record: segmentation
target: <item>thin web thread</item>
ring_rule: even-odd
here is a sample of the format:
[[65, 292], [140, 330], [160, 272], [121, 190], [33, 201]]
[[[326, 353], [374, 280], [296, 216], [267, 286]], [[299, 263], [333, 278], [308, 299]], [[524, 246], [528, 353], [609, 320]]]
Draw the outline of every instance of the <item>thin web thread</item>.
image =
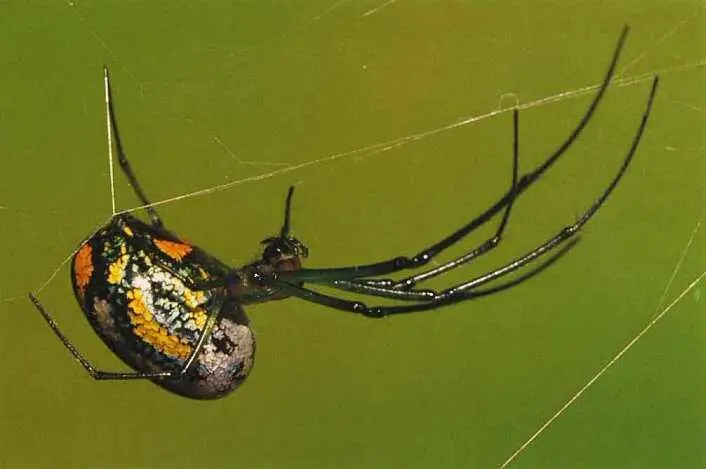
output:
[[[65, 257], [59, 265], [51, 274], [38, 288], [33, 291], [37, 294], [40, 292], [54, 279], [63, 266], [69, 262], [78, 251], [85, 243], [84, 241], [72, 251], [69, 255]], [[102, 229], [103, 226], [109, 222], [112, 218], [112, 215], [102, 223], [86, 238], [87, 240], [91, 238]]]
[[[354, 156], [365, 157], [385, 152], [403, 145], [447, 131], [471, 124], [509, 112], [513, 108], [502, 108], [480, 115], [468, 117], [454, 123], [433, 129], [383, 142], [378, 143], [321, 158], [303, 162], [258, 175], [233, 181], [154, 202], [150, 204], [137, 206], [117, 213], [127, 213], [171, 203], [194, 197], [206, 195], [227, 190], [233, 187], [250, 182], [259, 181], [312, 166]], [[658, 70], [614, 81], [609, 87], [622, 87], [652, 80], [655, 74], [662, 75], [666, 73], [690, 70], [706, 65], [706, 60]], [[601, 85], [592, 85], [560, 93], [519, 105], [518, 109], [522, 110], [582, 96], [596, 90]]]
[[378, 6], [367, 11], [363, 14], [362, 13], [361, 17], [366, 17], [372, 15], [376, 13], [382, 9], [394, 3], [397, 0], [388, 0]]
[[692, 244], [701, 225], [706, 210], [704, 210], [691, 235], [685, 247], [682, 252], [680, 257], [665, 287], [662, 295], [656, 309], [657, 314], [662, 306], [678, 272], [680, 271], [683, 264], [686, 258], [688, 252]]
[[[653, 327], [690, 291], [706, 276], [706, 271], [704, 271], [694, 280], [665, 308], [658, 314], [630, 341], [610, 360], [583, 386], [561, 407], [506, 460], [498, 469], [503, 469], [513, 462], [523, 452], [551, 425], [599, 379]], [[693, 241], [700, 226], [702, 220], [699, 220], [688, 241], [685, 249], [677, 263], [677, 270], [681, 265], [686, 254]], [[674, 273], [668, 282], [668, 286], [670, 285], [675, 273]]]
[[113, 151], [112, 130], [110, 115], [110, 97], [108, 73], [106, 69], [104, 72], [104, 87], [105, 93], [106, 115], [107, 136], [108, 154], [109, 178], [110, 183], [111, 205], [111, 214], [115, 216], [116, 212], [115, 181], [114, 176]]

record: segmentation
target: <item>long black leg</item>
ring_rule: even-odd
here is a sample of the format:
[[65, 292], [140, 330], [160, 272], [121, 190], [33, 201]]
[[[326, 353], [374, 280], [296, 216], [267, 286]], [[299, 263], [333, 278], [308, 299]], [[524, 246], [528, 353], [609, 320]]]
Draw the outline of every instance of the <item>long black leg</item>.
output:
[[123, 150], [112, 101], [112, 94], [110, 86], [110, 78], [108, 68], [104, 66], [104, 82], [109, 120], [115, 137], [115, 146], [120, 166], [122, 170], [127, 178], [130, 185], [141, 202], [144, 205], [153, 226], [157, 228], [163, 228], [163, 222], [147, 197], [140, 185]]
[[427, 289], [423, 290], [413, 289], [398, 289], [391, 287], [372, 285], [354, 280], [338, 280], [326, 285], [327, 286], [341, 290], [350, 292], [406, 301], [429, 301], [434, 299], [437, 294], [433, 290]]
[[617, 173], [603, 193], [581, 217], [572, 224], [565, 227], [552, 238], [532, 251], [501, 268], [473, 280], [460, 285], [449, 290], [450, 293], [460, 292], [473, 289], [516, 270], [571, 238], [594, 216], [597, 211], [605, 202], [623, 177], [639, 145], [651, 111], [654, 99], [659, 83], [659, 78], [655, 77], [652, 83], [647, 104], [637, 131], [627, 155]]
[[[421, 290], [401, 290], [394, 287], [387, 287], [373, 286], [359, 283], [355, 281], [335, 281], [327, 286], [333, 287], [345, 291], [398, 300], [423, 302], [438, 299], [441, 294], [429, 289]], [[580, 240], [574, 237], [566, 246], [548, 260], [537, 267], [517, 278], [500, 285], [497, 285], [486, 289], [473, 291], [473, 297], [486, 296], [512, 287], [534, 276], [546, 269], [560, 258]]]
[[581, 241], [579, 237], [574, 237], [564, 245], [554, 254], [550, 258], [531, 270], [513, 279], [497, 285], [483, 289], [479, 289], [473, 290], [472, 294], [473, 298], [477, 298], [494, 294], [511, 288], [533, 277], [548, 268], [560, 259]]
[[[321, 294], [289, 283], [279, 278], [258, 277], [256, 280], [268, 285], [284, 290], [290, 294], [306, 300], [343, 310], [357, 312], [374, 317], [428, 310], [442, 306], [472, 299], [514, 286], [519, 280], [513, 280], [501, 285], [482, 290], [477, 288], [488, 283], [504, 277], [514, 272], [571, 241], [579, 231], [593, 216], [604, 203], [621, 180], [631, 162], [643, 135], [652, 107], [660, 79], [656, 76], [653, 81], [645, 111], [627, 154], [617, 173], [599, 198], [572, 224], [565, 227], [554, 236], [528, 253], [501, 267], [469, 281], [444, 290], [428, 301], [411, 305], [369, 307], [362, 302], [350, 301]], [[384, 287], [378, 289], [376, 293], [360, 291], [383, 297]], [[529, 277], [525, 276], [520, 277], [520, 282]], [[329, 284], [336, 285], [335, 279]], [[549, 263], [554, 262], [550, 257]]]
[[293, 272], [281, 272], [280, 279], [291, 283], [308, 282], [320, 282], [325, 283], [335, 280], [348, 280], [363, 277], [386, 275], [403, 270], [421, 267], [445, 250], [488, 221], [501, 210], [516, 199], [535, 182], [560, 158], [579, 136], [593, 115], [607, 88], [613, 75], [629, 29], [626, 25], [619, 39], [603, 81], [588, 109], [576, 127], [569, 136], [547, 160], [532, 171], [523, 175], [514, 187], [507, 192], [493, 205], [480, 215], [450, 235], [412, 257], [397, 257], [381, 262], [370, 264], [350, 267], [317, 269], [300, 269]]
[[286, 198], [285, 207], [285, 212], [284, 221], [280, 233], [280, 237], [284, 238], [289, 236], [290, 228], [291, 210], [291, 206], [294, 189], [294, 186], [289, 186], [288, 193]]
[[81, 364], [91, 377], [97, 380], [121, 380], [140, 379], [163, 378], [172, 376], [172, 372], [158, 372], [148, 373], [126, 372], [110, 372], [98, 370], [86, 359], [61, 331], [55, 321], [51, 316], [44, 308], [36, 296], [30, 292], [29, 297], [37, 309], [41, 314], [54, 333], [74, 357]]
[[305, 245], [295, 238], [289, 236], [290, 229], [291, 207], [294, 190], [294, 186], [290, 186], [286, 197], [284, 221], [280, 231], [279, 236], [269, 237], [261, 241], [261, 244], [266, 246], [263, 255], [264, 260], [270, 257], [278, 257], [285, 253], [289, 255], [304, 257], [308, 257], [308, 249]]
[[[434, 268], [400, 280], [382, 279], [356, 279], [351, 281], [374, 287], [390, 287], [396, 289], [408, 291], [420, 282], [437, 276], [447, 271], [458, 267], [469, 262], [478, 257], [491, 251], [499, 245], [507, 225], [516, 195], [512, 195], [507, 205], [502, 219], [493, 236], [474, 249], [459, 257]], [[514, 190], [517, 185], [519, 168], [519, 113], [516, 108], [513, 112], [513, 166], [511, 182], [509, 193], [515, 194]], [[337, 283], [338, 288], [343, 284]]]
[[179, 371], [155, 372], [112, 372], [99, 370], [87, 360], [61, 331], [56, 322], [33, 293], [29, 293], [29, 298], [43, 317], [54, 333], [67, 349], [84, 368], [93, 379], [100, 380], [124, 380], [145, 379], [168, 378], [176, 378], [186, 374], [201, 351], [207, 337], [209, 337], [218, 317], [218, 313], [214, 313], [208, 318], [200, 337], [191, 354]]
[[287, 195], [285, 203], [284, 220], [282, 226], [280, 230], [280, 236], [267, 238], [260, 243], [262, 244], [267, 244], [277, 239], [285, 239], [289, 237], [290, 228], [291, 212], [291, 207], [294, 190], [294, 186], [290, 186]]
[[[340, 310], [362, 314], [368, 317], [379, 318], [393, 314], [434, 309], [441, 306], [489, 295], [515, 286], [533, 277], [552, 265], [570, 250], [579, 240], [575, 238], [547, 260], [523, 275], [510, 281], [486, 289], [478, 290], [458, 298], [442, 298], [443, 293], [437, 293], [430, 291], [420, 291], [426, 298], [412, 296], [401, 296], [412, 292], [382, 288], [370, 287], [363, 285], [357, 285], [360, 289], [355, 291], [352, 287], [350, 291], [393, 299], [412, 301], [425, 301], [417, 305], [392, 307], [368, 307], [365, 303], [348, 300], [320, 293], [310, 289], [271, 278], [264, 278], [258, 279], [264, 284], [280, 289], [295, 297], [318, 304]], [[336, 283], [346, 283], [350, 285], [356, 285], [347, 281], [336, 281]]]

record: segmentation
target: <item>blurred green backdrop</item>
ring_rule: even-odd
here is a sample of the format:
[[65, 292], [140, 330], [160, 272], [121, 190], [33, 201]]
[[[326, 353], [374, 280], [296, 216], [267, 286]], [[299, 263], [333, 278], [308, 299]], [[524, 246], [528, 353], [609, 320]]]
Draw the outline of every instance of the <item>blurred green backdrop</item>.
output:
[[[191, 468], [458, 468], [499, 466], [659, 312], [705, 269], [706, 227], [697, 230], [682, 263], [675, 269], [694, 230], [704, 217], [706, 38], [702, 2], [624, 1], [603, 2], [324, 0], [314, 1], [166, 2], [0, 2], [0, 362], [0, 466], [10, 468]], [[170, 228], [236, 266], [258, 254], [258, 241], [278, 229], [286, 187], [295, 183], [294, 233], [311, 247], [310, 266], [346, 265], [413, 253], [452, 230], [493, 201], [508, 185], [511, 150], [511, 114], [507, 113], [375, 151], [363, 150], [372, 145], [441, 128], [461, 120], [599, 84], [623, 23], [633, 26], [618, 70], [622, 77], [645, 79], [610, 89], [591, 125], [562, 162], [517, 204], [502, 248], [475, 264], [448, 275], [433, 286], [449, 285], [500, 265], [543, 241], [587, 208], [618, 167], [641, 116], [652, 73], [661, 73], [662, 83], [649, 127], [629, 173], [605, 207], [587, 227], [578, 246], [547, 272], [503, 294], [427, 313], [374, 321], [295, 300], [248, 307], [260, 343], [255, 370], [246, 384], [231, 397], [214, 402], [192, 402], [170, 395], [152, 384], [92, 382], [57, 341], [24, 296], [28, 290], [40, 288], [80, 242], [110, 215], [101, 66], [111, 67], [117, 111], [126, 150], [151, 198], [161, 200], [232, 182], [230, 189], [165, 204], [159, 209]], [[706, 325], [702, 281], [509, 466], [521, 468], [706, 468]], [[521, 113], [521, 158], [524, 171], [536, 165], [565, 138], [585, 110], [592, 95], [569, 95]], [[122, 366], [93, 335], [73, 299], [65, 265], [41, 292], [41, 298], [80, 349], [102, 368], [118, 370]], [[117, 177], [117, 198], [120, 209], [137, 205], [123, 178]], [[464, 244], [470, 247], [491, 233], [491, 225]]]

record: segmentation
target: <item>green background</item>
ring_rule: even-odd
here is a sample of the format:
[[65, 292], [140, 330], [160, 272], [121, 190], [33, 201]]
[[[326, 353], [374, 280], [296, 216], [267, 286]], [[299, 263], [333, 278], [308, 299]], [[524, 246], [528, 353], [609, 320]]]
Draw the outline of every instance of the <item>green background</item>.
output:
[[[705, 210], [706, 41], [703, 6], [697, 1], [533, 2], [327, 1], [156, 2], [0, 2], [0, 467], [185, 468], [441, 468], [498, 467], [656, 315], [705, 270], [706, 226], [697, 231], [682, 264], [675, 268]], [[628, 86], [611, 88], [590, 126], [560, 164], [518, 202], [501, 249], [431, 284], [450, 285], [496, 267], [543, 241], [586, 209], [619, 167], [642, 113], [652, 73], [661, 72], [662, 84], [651, 121], [632, 167], [610, 201], [584, 229], [582, 241], [555, 266], [528, 282], [502, 294], [430, 312], [376, 321], [292, 299], [248, 307], [260, 345], [254, 371], [246, 384], [228, 399], [199, 403], [174, 396], [147, 382], [93, 382], [67, 353], [25, 298], [34, 288], [77, 346], [102, 369], [124, 369], [89, 329], [71, 293], [66, 264], [44, 289], [42, 285], [83, 239], [110, 216], [101, 66], [111, 67], [117, 112], [125, 147], [147, 192], [157, 201], [230, 182], [230, 189], [162, 205], [159, 210], [170, 228], [236, 267], [258, 255], [258, 241], [278, 230], [286, 187], [297, 184], [292, 229], [311, 249], [308, 266], [347, 265], [412, 254], [478, 213], [508, 186], [512, 121], [508, 112], [375, 151], [349, 152], [439, 128], [476, 116], [599, 84], [623, 24], [633, 27], [618, 70], [622, 76], [644, 78]], [[706, 468], [706, 322], [702, 281], [509, 466], [521, 468]], [[521, 113], [521, 165], [527, 171], [554, 150], [584, 113], [590, 93], [533, 106]], [[119, 209], [137, 206], [121, 175], [116, 179]], [[448, 255], [460, 254], [492, 233], [490, 225]]]

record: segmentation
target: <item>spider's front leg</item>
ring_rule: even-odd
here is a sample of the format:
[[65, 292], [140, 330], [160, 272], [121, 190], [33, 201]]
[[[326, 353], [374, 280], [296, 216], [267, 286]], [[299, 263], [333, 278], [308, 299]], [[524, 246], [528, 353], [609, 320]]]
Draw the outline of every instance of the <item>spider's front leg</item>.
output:
[[[402, 292], [408, 292], [412, 294], [412, 298], [417, 299], [428, 298], [429, 290], [421, 291], [413, 289], [418, 283], [437, 276], [449, 270], [454, 269], [475, 259], [497, 247], [500, 243], [508, 222], [514, 202], [519, 194], [518, 187], [519, 159], [519, 109], [513, 109], [513, 156], [511, 185], [505, 196], [509, 198], [501, 220], [493, 236], [474, 249], [453, 260], [434, 268], [399, 280], [387, 279], [354, 279], [350, 281], [340, 281], [335, 283], [335, 287], [354, 291], [354, 284], [363, 285], [372, 288], [366, 292], [373, 295], [377, 286]], [[425, 259], [424, 264], [446, 247], [440, 249], [432, 248], [422, 252], [413, 258], [414, 262], [422, 264], [418, 259]]]
[[[110, 76], [108, 68], [104, 66], [104, 84], [106, 107], [106, 121], [109, 149], [109, 153], [112, 157], [113, 133], [115, 137], [114, 141], [120, 167], [127, 178], [130, 185], [147, 212], [152, 224], [156, 228], [163, 228], [163, 223], [160, 217], [143, 190], [138, 181], [126, 155], [124, 152], [120, 136], [112, 100], [112, 93], [110, 85]], [[112, 162], [111, 164], [111, 175], [112, 173]]]
[[[632, 160], [641, 140], [651, 112], [659, 81], [655, 76], [643, 115], [630, 147], [617, 173], [595, 202], [573, 223], [565, 227], [551, 238], [524, 255], [503, 266], [474, 279], [446, 289], [429, 297], [428, 291], [412, 291], [412, 295], [407, 296], [401, 295], [398, 289], [375, 284], [375, 279], [363, 279], [359, 282], [352, 282], [337, 278], [332, 278], [327, 281], [321, 277], [317, 277], [318, 282], [350, 291], [354, 287], [358, 288], [357, 292], [394, 299], [415, 301], [415, 304], [407, 305], [370, 307], [363, 303], [345, 300], [316, 292], [298, 285], [294, 285], [282, 278], [262, 279], [262, 282], [287, 291], [292, 295], [313, 302], [343, 310], [361, 313], [373, 317], [428, 310], [490, 294], [513, 286], [531, 277], [551, 264], [571, 247], [571, 242], [579, 231], [597, 212], [620, 182]], [[503, 284], [481, 290], [482, 286], [505, 277], [542, 258], [551, 253], [555, 253], [549, 259], [518, 279], [508, 281]]]
[[[591, 119], [603, 97], [614, 73], [629, 29], [626, 25], [622, 32], [601, 85], [584, 115], [566, 140], [541, 164], [533, 170], [519, 178], [513, 177], [513, 186], [498, 201], [478, 216], [448, 236], [412, 257], [403, 256], [376, 263], [349, 267], [316, 269], [301, 269], [295, 272], [282, 274], [280, 279], [291, 283], [304, 282], [328, 284], [341, 280], [352, 281], [375, 287], [392, 287], [404, 289], [417, 283], [464, 264], [497, 246], [509, 216], [508, 207], [556, 163], [576, 140]], [[368, 279], [364, 277], [374, 277], [393, 274], [400, 271], [422, 267], [445, 250], [459, 242], [472, 232], [486, 223], [503, 210], [505, 215], [495, 236], [480, 246], [464, 255], [443, 265], [400, 281]]]

